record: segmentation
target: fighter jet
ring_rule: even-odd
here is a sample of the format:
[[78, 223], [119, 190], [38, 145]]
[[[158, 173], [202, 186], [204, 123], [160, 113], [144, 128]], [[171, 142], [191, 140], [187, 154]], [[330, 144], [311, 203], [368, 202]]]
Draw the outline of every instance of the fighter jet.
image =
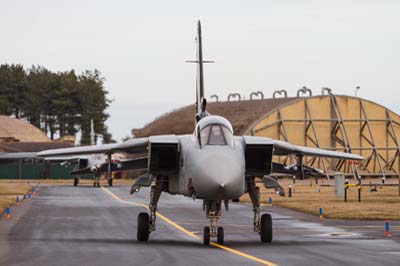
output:
[[[100, 176], [104, 174], [106, 175], [107, 182], [110, 187], [113, 186], [113, 181], [112, 172], [123, 171], [131, 169], [131, 162], [134, 161], [136, 167], [140, 166], [139, 162], [144, 162], [143, 160], [133, 159], [122, 159], [119, 157], [113, 157], [111, 153], [105, 154], [99, 154], [77, 155], [71, 155], [60, 157], [45, 157], [44, 160], [49, 161], [53, 160], [62, 161], [60, 165], [75, 163], [76, 167], [70, 174], [74, 176], [74, 186], [78, 186], [80, 179], [81, 175], [89, 174], [93, 175], [94, 179], [93, 186], [96, 187], [100, 187]], [[95, 146], [95, 134], [94, 129], [93, 120], [91, 120], [91, 147]], [[1, 160], [1, 154], [0, 157]]]
[[[253, 217], [254, 232], [260, 235], [261, 242], [271, 242], [273, 238], [272, 222], [271, 215], [267, 213], [260, 215], [260, 194], [254, 178], [271, 175], [274, 171], [274, 164], [272, 160], [274, 155], [288, 155], [292, 154], [298, 158], [298, 167], [293, 168], [304, 177], [303, 156], [327, 157], [354, 160], [363, 160], [361, 156], [352, 154], [299, 146], [265, 137], [247, 136], [235, 136], [230, 122], [223, 117], [207, 113], [207, 102], [204, 96], [204, 85], [203, 64], [208, 61], [203, 60], [201, 25], [199, 20], [197, 27], [197, 59], [191, 62], [197, 63], [196, 106], [197, 112], [194, 119], [194, 133], [187, 135], [162, 135], [131, 139], [119, 144], [111, 144], [89, 147], [77, 147], [44, 151], [38, 154], [44, 157], [100, 153], [109, 154], [120, 152], [131, 154], [145, 154], [143, 158], [131, 160], [126, 169], [145, 169], [148, 174], [138, 178], [132, 187], [131, 194], [137, 191], [144, 186], [151, 187], [150, 194], [149, 213], [145, 212], [138, 213], [137, 236], [137, 241], [147, 241], [151, 232], [156, 231], [156, 216], [157, 206], [162, 192], [186, 196], [195, 199], [203, 200], [203, 209], [210, 220], [210, 226], [205, 226], [203, 230], [203, 240], [205, 245], [210, 244], [210, 238], [216, 238], [218, 244], [224, 244], [224, 228], [218, 226], [218, 221], [221, 217], [223, 204], [228, 211], [229, 202], [240, 197], [246, 193], [250, 196], [253, 206]], [[276, 169], [281, 170], [287, 171], [286, 167], [281, 166]]]
[[[61, 166], [70, 165], [76, 165], [74, 170], [70, 174], [74, 176], [73, 186], [78, 186], [80, 179], [80, 175], [87, 174], [93, 175], [94, 178], [93, 187], [100, 187], [100, 175], [107, 173], [107, 179], [109, 187], [113, 185], [112, 171], [123, 171], [129, 164], [130, 160], [116, 158], [112, 158], [111, 154], [106, 155], [104, 154], [75, 155], [39, 158], [36, 152], [7, 152], [5, 153], [0, 153], [0, 162], [4, 161], [28, 159], [42, 159], [45, 161], [51, 161], [59, 163]], [[95, 146], [95, 136], [93, 120], [91, 122], [91, 145]]]

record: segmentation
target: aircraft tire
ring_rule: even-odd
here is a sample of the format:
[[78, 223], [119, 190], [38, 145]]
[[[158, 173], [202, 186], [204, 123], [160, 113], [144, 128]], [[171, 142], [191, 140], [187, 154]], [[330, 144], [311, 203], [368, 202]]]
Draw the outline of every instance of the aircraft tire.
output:
[[271, 242], [273, 237], [272, 226], [272, 219], [270, 214], [264, 214], [261, 216], [260, 227], [260, 233], [261, 241], [264, 242], [269, 243]]
[[224, 241], [224, 231], [223, 227], [218, 227], [217, 230], [217, 243], [221, 245], [223, 245]]
[[96, 181], [94, 181], [93, 186], [93, 187], [97, 187], [97, 185]]
[[140, 241], [148, 241], [149, 237], [149, 232], [150, 234], [149, 227], [149, 214], [145, 212], [141, 212], [143, 213], [139, 213], [138, 217], [137, 232], [137, 240]]
[[109, 186], [112, 187], [113, 185], [113, 179], [109, 179], [108, 182]]
[[203, 235], [203, 241], [204, 245], [209, 245], [210, 241], [210, 227], [206, 226], [205, 228], [204, 226]]
[[77, 186], [79, 183], [79, 179], [78, 178], [74, 178], [74, 186]]

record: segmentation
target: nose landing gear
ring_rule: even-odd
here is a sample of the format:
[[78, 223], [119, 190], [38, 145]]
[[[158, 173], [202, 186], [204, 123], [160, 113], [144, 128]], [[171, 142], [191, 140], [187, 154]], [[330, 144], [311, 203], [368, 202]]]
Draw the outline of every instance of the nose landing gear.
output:
[[224, 232], [223, 227], [217, 227], [217, 222], [221, 215], [221, 201], [205, 201], [206, 212], [206, 216], [211, 219], [211, 226], [209, 227], [204, 227], [203, 234], [203, 242], [205, 245], [209, 245], [211, 236], [212, 237], [217, 238], [217, 243], [221, 245], [223, 244], [224, 240]]

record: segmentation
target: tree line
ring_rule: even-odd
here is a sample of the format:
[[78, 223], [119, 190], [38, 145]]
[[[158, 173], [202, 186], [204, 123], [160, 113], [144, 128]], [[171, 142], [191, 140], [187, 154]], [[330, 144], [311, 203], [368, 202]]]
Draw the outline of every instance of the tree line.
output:
[[105, 79], [98, 70], [91, 71], [87, 70], [78, 75], [72, 70], [54, 73], [41, 66], [33, 66], [26, 70], [22, 65], [16, 64], [2, 64], [0, 67], [0, 114], [28, 120], [29, 122], [42, 130], [53, 139], [57, 136], [75, 135], [80, 129], [82, 134], [81, 145], [90, 144], [91, 119], [93, 120], [95, 132], [102, 135], [105, 143], [112, 142], [111, 135], [108, 131], [105, 121], [110, 116], [105, 112], [111, 101], [107, 97], [108, 93], [104, 86]]

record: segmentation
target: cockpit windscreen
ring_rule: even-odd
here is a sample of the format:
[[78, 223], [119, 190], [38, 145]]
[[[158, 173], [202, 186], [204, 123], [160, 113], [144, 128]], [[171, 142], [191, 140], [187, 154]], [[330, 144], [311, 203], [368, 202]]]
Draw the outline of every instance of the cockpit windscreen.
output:
[[212, 124], [202, 128], [200, 134], [200, 138], [201, 146], [208, 145], [226, 145], [233, 146], [233, 135], [231, 131], [226, 127], [222, 125], [218, 124]]

